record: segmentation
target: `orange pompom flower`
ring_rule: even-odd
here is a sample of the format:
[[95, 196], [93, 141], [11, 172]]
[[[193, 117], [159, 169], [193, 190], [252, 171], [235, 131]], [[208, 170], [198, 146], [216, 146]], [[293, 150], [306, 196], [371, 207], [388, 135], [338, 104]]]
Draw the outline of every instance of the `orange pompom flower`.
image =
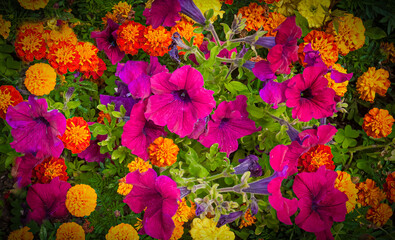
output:
[[55, 88], [56, 82], [56, 73], [54, 69], [48, 64], [44, 63], [37, 63], [29, 67], [29, 68], [26, 72], [26, 77], [24, 83], [28, 91], [33, 94], [39, 96], [47, 95]]
[[[104, 61], [100, 58], [98, 58], [99, 62], [98, 63], [92, 70], [85, 72], [83, 72], [83, 75], [85, 79], [89, 79], [91, 76], [93, 80], [92, 82], [94, 82], [100, 85], [100, 81], [99, 79], [103, 74], [107, 67]], [[94, 81], [97, 80], [99, 81]]]
[[347, 212], [348, 213], [354, 210], [355, 206], [357, 202], [358, 190], [355, 184], [353, 183], [351, 179], [351, 175], [346, 172], [341, 171], [337, 171], [338, 176], [336, 178], [334, 187], [340, 191], [346, 194], [348, 198], [348, 201], [346, 202]]
[[79, 61], [80, 57], [77, 52], [76, 49], [75, 45], [64, 42], [60, 42], [60, 43], [56, 45], [54, 44], [49, 50], [48, 57], [47, 55], [48, 61], [52, 67], [56, 69], [57, 73], [61, 74], [62, 75], [66, 73], [68, 71], [72, 72], [76, 71], [79, 67]]
[[[346, 92], [347, 92], [347, 88], [349, 81], [345, 81], [340, 83], [336, 83], [331, 77], [331, 72], [329, 72], [323, 76], [328, 80], [328, 87], [333, 89], [338, 97], [343, 97]], [[342, 67], [341, 65], [336, 63], [331, 67], [335, 70], [341, 73], [343, 73], [347, 74], [347, 70]]]
[[46, 44], [44, 39], [43, 38], [41, 33], [33, 30], [32, 29], [28, 29], [25, 31], [19, 31], [16, 38], [15, 45], [15, 50], [18, 56], [25, 62], [30, 62], [34, 60], [34, 59], [39, 60], [46, 57]]
[[120, 2], [113, 6], [113, 11], [106, 14], [104, 18], [102, 18], [104, 26], [105, 25], [107, 25], [107, 19], [110, 19], [117, 23], [118, 23], [122, 24], [124, 21], [128, 19], [129, 20], [132, 18], [134, 18], [134, 12], [132, 9], [131, 5], [125, 2]]
[[38, 183], [45, 184], [50, 183], [53, 178], [59, 177], [59, 180], [63, 181], [67, 181], [69, 177], [68, 176], [66, 170], [67, 170], [67, 166], [65, 164], [65, 160], [61, 158], [48, 157], [39, 164], [34, 167], [32, 174], [32, 182], [34, 183]]
[[92, 71], [97, 67], [99, 63], [99, 59], [97, 55], [98, 51], [98, 49], [96, 46], [89, 42], [78, 42], [76, 46], [76, 51], [80, 57], [79, 66], [79, 71], [82, 72], [87, 72]]
[[131, 184], [126, 183], [126, 177], [124, 177], [118, 180], [118, 186], [117, 193], [122, 195], [125, 196], [129, 194], [133, 187], [133, 185]]
[[135, 160], [131, 161], [127, 166], [129, 170], [129, 172], [133, 172], [137, 170], [141, 173], [148, 171], [148, 169], [152, 168], [152, 166], [148, 161], [144, 161], [144, 160], [138, 157], [136, 157]]
[[77, 184], [69, 189], [67, 193], [66, 198], [65, 205], [68, 210], [73, 216], [80, 217], [88, 216], [95, 210], [97, 203], [97, 195], [94, 189], [88, 185], [84, 184]]
[[386, 181], [383, 186], [385, 193], [386, 191], [387, 197], [387, 198], [390, 203], [391, 204], [395, 202], [395, 171], [387, 175]]
[[385, 95], [391, 83], [389, 79], [389, 72], [383, 69], [378, 69], [377, 71], [375, 67], [369, 67], [368, 71], [364, 73], [358, 78], [356, 86], [361, 99], [366, 101], [373, 102], [375, 98], [375, 94], [377, 93], [382, 96], [386, 96]]
[[56, 240], [66, 240], [64, 239], [71, 240], [85, 240], [85, 233], [83, 227], [78, 224], [74, 222], [66, 222], [68, 223], [64, 223], [61, 225], [59, 227], [56, 234]]
[[0, 118], [6, 119], [5, 118], [6, 114], [9, 106], [15, 106], [18, 104], [23, 101], [23, 97], [21, 95], [18, 90], [15, 89], [15, 87], [8, 85], [4, 85], [0, 86]]
[[44, 29], [43, 22], [23, 22], [21, 26], [18, 27], [18, 33], [21, 32], [26, 32], [27, 30], [31, 30], [35, 32], [42, 33], [44, 32]]
[[125, 21], [119, 28], [117, 31], [117, 44], [119, 47], [121, 51], [123, 51], [127, 54], [136, 55], [141, 47], [141, 43], [142, 45], [144, 41], [143, 33], [145, 28], [142, 24], [132, 21]]
[[390, 114], [389, 116], [389, 111], [384, 109], [373, 108], [365, 115], [364, 120], [362, 127], [367, 134], [369, 136], [370, 136], [374, 138], [378, 138], [387, 137], [392, 131], [392, 126], [395, 120], [394, 119]]
[[7, 39], [9, 35], [11, 24], [11, 22], [4, 19], [2, 15], [0, 15], [0, 35], [5, 39]]
[[149, 157], [152, 164], [156, 166], [161, 167], [170, 166], [176, 162], [179, 150], [178, 145], [174, 144], [173, 140], [168, 138], [159, 137], [148, 147], [149, 153]]
[[50, 0], [18, 0], [18, 1], [22, 7], [28, 10], [37, 10], [43, 8], [45, 8], [49, 1]]
[[243, 227], [247, 227], [253, 225], [255, 223], [256, 219], [256, 217], [251, 215], [251, 212], [249, 208], [245, 213], [244, 215], [244, 219], [242, 218], [240, 222], [239, 228], [242, 229]]
[[167, 53], [168, 53], [169, 49], [168, 49], [172, 41], [171, 37], [171, 33], [162, 26], [157, 27], [159, 28], [153, 29], [152, 26], [147, 26], [149, 27], [146, 27], [143, 34], [145, 39], [141, 47], [145, 52], [151, 56], [162, 56]]
[[178, 208], [176, 214], [172, 217], [173, 221], [182, 222], [188, 222], [189, 220], [190, 213], [191, 207], [188, 206], [184, 197], [181, 201], [178, 201]]
[[382, 227], [391, 217], [393, 213], [392, 209], [391, 208], [388, 204], [382, 203], [378, 206], [378, 207], [369, 209], [366, 214], [366, 219], [372, 222], [378, 227]]
[[385, 199], [385, 194], [380, 188], [375, 186], [376, 182], [370, 179], [366, 179], [366, 181], [357, 184], [358, 194], [358, 203], [362, 205], [363, 206], [368, 206], [377, 207], [381, 201]]
[[250, 3], [249, 6], [246, 6], [239, 9], [238, 14], [242, 14], [242, 17], [246, 19], [246, 25], [245, 29], [248, 31], [254, 30], [257, 31], [260, 27], [264, 25], [265, 21], [266, 14], [267, 14], [265, 9], [260, 5], [256, 3]]
[[316, 145], [299, 157], [298, 161], [298, 165], [299, 173], [304, 172], [316, 172], [320, 166], [325, 166], [326, 169], [334, 170], [335, 166], [333, 160], [333, 156], [331, 152], [331, 148], [329, 146], [323, 145]]
[[76, 45], [78, 41], [77, 37], [72, 28], [69, 27], [68, 24], [62, 24], [59, 30], [51, 30], [46, 33], [48, 34], [46, 37], [47, 44], [49, 48], [60, 43], [60, 42], [64, 42], [68, 44]]
[[129, 224], [121, 223], [114, 227], [111, 227], [106, 236], [105, 235], [106, 240], [135, 240], [139, 239], [139, 237], [137, 231]]
[[384, 53], [387, 56], [386, 61], [391, 61], [389, 62], [395, 63], [395, 49], [394, 44], [393, 42], [389, 43], [387, 42], [383, 42], [380, 44], [380, 48]]
[[274, 31], [280, 24], [286, 20], [286, 17], [279, 13], [274, 12], [270, 12], [268, 17], [266, 18], [265, 19], [263, 27], [263, 30], [267, 31], [266, 35], [264, 36], [271, 36], [275, 37], [277, 33], [277, 31]]
[[59, 137], [59, 139], [61, 139], [65, 146], [65, 148], [71, 150], [73, 154], [78, 153], [80, 153], [86, 149], [90, 144], [91, 135], [90, 132], [87, 122], [81, 117], [72, 117], [74, 118], [67, 119], [66, 122], [66, 130], [63, 136]]
[[11, 232], [8, 237], [8, 240], [33, 240], [34, 238], [34, 236], [32, 232], [29, 232], [30, 228], [26, 226], [22, 228]]
[[[193, 38], [191, 37], [195, 37], [193, 43], [195, 46], [200, 47], [201, 43], [202, 44], [204, 36], [200, 33], [196, 33], [192, 32], [198, 27], [193, 27], [193, 24], [185, 19], [186, 18], [182, 18], [182, 20], [178, 22], [175, 26], [171, 28], [171, 35], [172, 35], [176, 32], [177, 32], [188, 41], [189, 41]], [[180, 55], [186, 54], [183, 52], [179, 52]], [[178, 49], [181, 49], [179, 46]]]
[[172, 234], [170, 238], [170, 240], [176, 240], [181, 239], [184, 233], [184, 225], [183, 227], [184, 222], [174, 221], [175, 227]]
[[100, 111], [97, 120], [98, 123], [102, 124], [106, 123], [104, 121], [104, 119], [107, 119], [108, 123], [111, 123], [111, 118], [110, 114], [106, 113], [106, 114], [102, 111]]

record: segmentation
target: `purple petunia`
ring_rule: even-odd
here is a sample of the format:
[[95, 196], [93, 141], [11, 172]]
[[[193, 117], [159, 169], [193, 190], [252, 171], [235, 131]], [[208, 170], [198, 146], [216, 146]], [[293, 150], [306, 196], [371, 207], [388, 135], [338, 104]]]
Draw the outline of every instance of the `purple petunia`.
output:
[[25, 187], [31, 184], [32, 170], [33, 172], [34, 167], [40, 163], [43, 159], [41, 158], [37, 158], [31, 154], [27, 152], [24, 156], [16, 158], [15, 165], [14, 170], [15, 168], [18, 187]]
[[15, 149], [15, 151], [22, 153], [32, 153], [38, 158], [49, 156], [58, 157], [60, 156], [64, 148], [63, 142], [57, 137], [63, 135], [66, 129], [66, 119], [63, 114], [56, 110], [47, 111], [48, 107], [46, 99], [37, 99], [31, 94], [27, 102], [22, 102], [13, 107], [9, 106], [6, 116], [6, 121], [11, 127], [11, 134], [14, 140], [14, 141], [10, 143], [11, 147]]
[[181, 137], [184, 137], [192, 132], [198, 119], [204, 118], [210, 114], [216, 103], [213, 96], [214, 91], [203, 89], [204, 81], [200, 72], [188, 65], [175, 70], [172, 74], [163, 72], [155, 75], [151, 78], [151, 85], [152, 91], [155, 95], [149, 97], [148, 102], [147, 109], [145, 113], [146, 118], [153, 121], [156, 124], [160, 126], [167, 126], [170, 131], [177, 134]]
[[278, 104], [286, 101], [285, 92], [289, 80], [279, 83], [272, 80], [269, 80], [259, 92], [259, 94], [263, 101], [269, 104], [273, 104], [272, 108], [276, 109], [278, 108]]
[[253, 155], [250, 155], [243, 159], [239, 159], [239, 162], [240, 164], [234, 167], [235, 172], [233, 173], [236, 174], [243, 174], [247, 171], [250, 171], [252, 177], [258, 177], [262, 175], [262, 168], [259, 164], [258, 162], [259, 158], [257, 156]]
[[84, 159], [88, 162], [104, 162], [106, 158], [111, 158], [110, 154], [109, 153], [105, 153], [105, 154], [100, 153], [100, 147], [98, 144], [99, 142], [104, 141], [107, 137], [107, 135], [97, 135], [96, 139], [94, 140], [90, 140], [90, 146], [80, 153], [78, 153], [78, 157]]
[[254, 64], [254, 66], [252, 69], [252, 71], [257, 78], [264, 82], [266, 82], [270, 80], [276, 79], [276, 75], [275, 74], [272, 70], [269, 62], [265, 60], [262, 60]]

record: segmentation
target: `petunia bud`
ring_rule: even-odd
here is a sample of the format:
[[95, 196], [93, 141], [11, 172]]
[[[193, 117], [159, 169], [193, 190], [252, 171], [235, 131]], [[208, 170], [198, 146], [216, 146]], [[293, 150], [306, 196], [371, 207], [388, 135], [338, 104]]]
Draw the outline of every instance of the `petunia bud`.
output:
[[218, 228], [219, 228], [224, 225], [228, 223], [230, 223], [234, 221], [238, 218], [242, 216], [243, 215], [243, 211], [237, 211], [239, 212], [234, 212], [227, 215], [221, 215], [216, 226]]
[[249, 155], [244, 159], [240, 159], [239, 162], [240, 164], [235, 167], [234, 168], [235, 171], [234, 174], [243, 174], [247, 171], [249, 171], [251, 172], [251, 176], [256, 177], [258, 177], [262, 175], [262, 168], [259, 164], [258, 162], [259, 158], [257, 156], [253, 155]]

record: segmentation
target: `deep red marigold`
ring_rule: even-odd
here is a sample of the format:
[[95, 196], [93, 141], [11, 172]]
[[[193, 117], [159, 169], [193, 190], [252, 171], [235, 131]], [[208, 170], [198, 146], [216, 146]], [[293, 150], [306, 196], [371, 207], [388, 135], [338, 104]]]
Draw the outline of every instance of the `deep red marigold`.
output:
[[52, 67], [56, 69], [57, 73], [62, 75], [66, 73], [68, 71], [72, 72], [76, 71], [79, 67], [80, 57], [76, 49], [75, 45], [70, 44], [65, 42], [60, 42], [59, 44], [55, 45], [52, 46], [49, 50], [48, 57], [47, 55], [48, 61]]
[[34, 167], [32, 174], [32, 183], [37, 183], [46, 184], [52, 182], [50, 181], [56, 177], [59, 177], [59, 180], [63, 181], [67, 181], [69, 177], [68, 176], [66, 172], [67, 167], [65, 164], [65, 160], [61, 158], [59, 158], [49, 157], [42, 161], [41, 163]]
[[34, 60], [34, 59], [39, 60], [46, 57], [46, 45], [45, 41], [42, 36], [42, 33], [29, 29], [25, 30], [27, 31], [22, 31], [18, 32], [15, 43], [15, 50], [18, 56], [25, 62], [30, 62]]
[[120, 50], [125, 52], [127, 54], [136, 55], [141, 47], [141, 45], [144, 41], [143, 33], [144, 31], [144, 27], [142, 24], [132, 21], [125, 21], [119, 28], [117, 31], [117, 45], [119, 46]]
[[15, 106], [24, 100], [18, 90], [15, 89], [15, 87], [8, 85], [3, 85], [1, 86], [0, 87], [0, 118], [6, 119], [5, 118], [6, 114], [9, 106]]
[[387, 175], [386, 181], [383, 186], [384, 190], [385, 194], [386, 193], [388, 201], [392, 204], [394, 201], [395, 203], [395, 171]]
[[333, 156], [331, 152], [331, 148], [329, 146], [323, 145], [316, 145], [308, 150], [308, 151], [299, 157], [298, 161], [298, 165], [299, 173], [304, 172], [316, 172], [320, 166], [325, 166], [327, 170], [328, 169], [332, 170], [336, 169], [333, 160]]
[[66, 122], [66, 130], [63, 136], [59, 137], [63, 142], [66, 148], [72, 151], [73, 154], [78, 153], [80, 153], [86, 149], [90, 144], [91, 135], [89, 130], [88, 123], [81, 117], [72, 117], [74, 118], [67, 119]]

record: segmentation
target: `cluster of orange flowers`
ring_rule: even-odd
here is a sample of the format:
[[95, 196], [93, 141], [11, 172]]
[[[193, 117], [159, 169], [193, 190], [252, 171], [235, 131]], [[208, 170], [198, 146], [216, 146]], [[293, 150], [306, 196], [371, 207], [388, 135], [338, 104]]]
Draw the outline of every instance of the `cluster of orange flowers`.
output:
[[132, 9], [132, 8], [128, 3], [124, 2], [119, 2], [118, 4], [114, 5], [112, 9], [113, 11], [106, 14], [104, 18], [102, 18], [104, 26], [105, 25], [107, 25], [107, 19], [110, 19], [117, 23], [123, 24], [126, 20], [129, 20], [134, 19], [134, 15], [135, 13]]
[[191, 202], [190, 203], [191, 207], [190, 205], [189, 207], [184, 197], [182, 200], [178, 202], [179, 205], [176, 214], [172, 217], [175, 225], [175, 228], [172, 235], [170, 239], [172, 240], [176, 240], [180, 239], [183, 235], [184, 233], [184, 229], [183, 225], [190, 220], [192, 220], [195, 216], [195, 204]]

